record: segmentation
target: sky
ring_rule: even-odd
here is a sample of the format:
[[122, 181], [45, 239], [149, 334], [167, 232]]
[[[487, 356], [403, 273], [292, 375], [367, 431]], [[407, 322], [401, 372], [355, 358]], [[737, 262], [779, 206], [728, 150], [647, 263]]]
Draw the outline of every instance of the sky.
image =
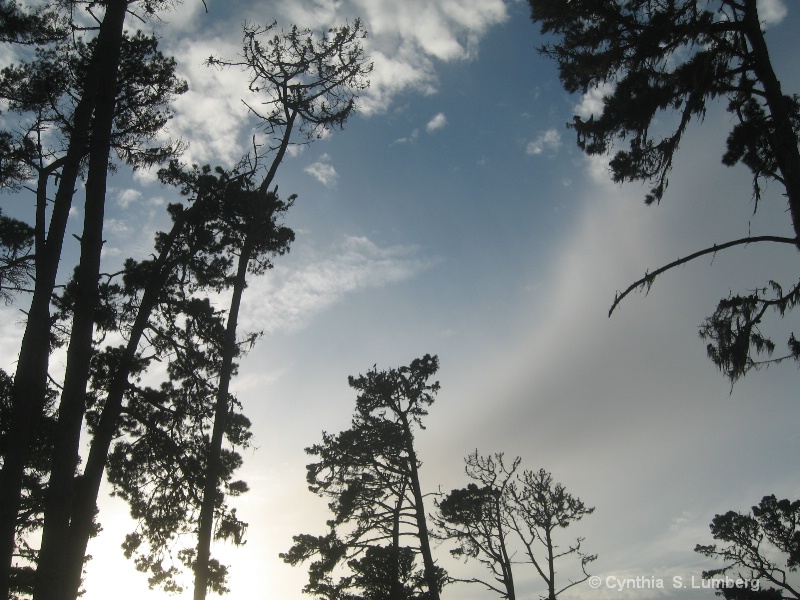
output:
[[[276, 178], [282, 195], [299, 195], [285, 222], [297, 232], [291, 251], [265, 275], [251, 282], [245, 297], [241, 329], [266, 333], [242, 364], [233, 387], [253, 425], [255, 448], [245, 451], [241, 474], [252, 490], [233, 503], [249, 526], [247, 545], [212, 550], [231, 565], [230, 598], [301, 599], [307, 571], [279, 561], [296, 534], [325, 532], [326, 504], [305, 488], [305, 448], [348, 426], [356, 400], [346, 376], [404, 365], [427, 353], [439, 355], [441, 390], [415, 440], [426, 492], [466, 486], [462, 459], [472, 451], [520, 456], [525, 469], [545, 469], [596, 512], [565, 531], [564, 544], [581, 535], [586, 550], [599, 555], [590, 572], [602, 579], [598, 590], [585, 584], [568, 592], [575, 599], [712, 597], [713, 591], [690, 589], [702, 570], [716, 566], [692, 551], [697, 543], [712, 543], [708, 525], [716, 513], [747, 510], [765, 495], [800, 499], [797, 366], [786, 362], [751, 374], [732, 387], [709, 360], [696, 329], [723, 296], [797, 276], [795, 249], [773, 246], [739, 248], [695, 261], [660, 277], [647, 295], [633, 294], [608, 318], [615, 293], [661, 265], [710, 245], [752, 234], [793, 235], [780, 188], [771, 184], [755, 213], [748, 172], [719, 163], [731, 118], [719, 105], [686, 133], [661, 205], [644, 206], [645, 186], [611, 184], [603, 159], [585, 158], [565, 125], [576, 112], [587, 115], [599, 107], [599, 95], [568, 95], [561, 89], [555, 66], [535, 52], [542, 39], [519, 0], [280, 0], [261, 2], [185, 0], [158, 23], [129, 23], [159, 33], [163, 53], [174, 56], [191, 90], [176, 101], [169, 135], [188, 141], [187, 162], [233, 165], [247, 150], [254, 126], [241, 99], [247, 97], [245, 73], [204, 67], [206, 57], [236, 58], [243, 22], [322, 28], [361, 18], [369, 34], [365, 48], [374, 64], [370, 88], [344, 129], [290, 154]], [[174, 191], [161, 187], [151, 174], [118, 173], [110, 182], [105, 263], [147, 254]], [[168, 597], [151, 590], [118, 548], [132, 526], [124, 502], [104, 497], [99, 516], [104, 532], [90, 543], [85, 600]], [[798, 89], [799, 7], [781, 0], [763, 0], [761, 4], [774, 65], [787, 93]], [[19, 304], [3, 309], [0, 350], [6, 368], [13, 364], [22, 330]], [[535, 598], [540, 590], [530, 569], [521, 564], [515, 574], [521, 598]], [[462, 585], [446, 589], [443, 597], [476, 600], [493, 597], [486, 590]], [[617, 589], [615, 581], [636, 577], [664, 581], [665, 589]], [[449, 562], [446, 543], [435, 551], [443, 565], [463, 574], [481, 567]], [[797, 314], [774, 325], [782, 340], [798, 326]], [[3, 197], [21, 212], [30, 199]], [[676, 590], [674, 576], [688, 588]]]

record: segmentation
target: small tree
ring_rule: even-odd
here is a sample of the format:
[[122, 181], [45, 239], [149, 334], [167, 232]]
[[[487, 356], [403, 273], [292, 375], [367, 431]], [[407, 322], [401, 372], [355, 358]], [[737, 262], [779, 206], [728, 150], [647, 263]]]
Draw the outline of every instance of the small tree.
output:
[[800, 591], [795, 580], [790, 579], [789, 574], [796, 573], [800, 564], [800, 501], [779, 500], [773, 495], [763, 497], [758, 506], [753, 506], [751, 513], [743, 514], [733, 511], [714, 517], [710, 526], [712, 537], [726, 545], [697, 545], [694, 550], [704, 556], [721, 560], [728, 564], [722, 567], [703, 572], [703, 577], [708, 578], [735, 573], [738, 578], [749, 581], [770, 584], [769, 588], [755, 590], [753, 584], [746, 590], [733, 587], [721, 590], [722, 595], [729, 600], [776, 600], [780, 598], [800, 598]]
[[[439, 537], [457, 541], [459, 546], [450, 552], [455, 556], [477, 559], [490, 570], [496, 583], [477, 578], [460, 581], [480, 584], [510, 600], [516, 599], [512, 566], [520, 562], [531, 564], [547, 588], [546, 600], [555, 600], [562, 592], [588, 580], [587, 565], [596, 559], [596, 555], [588, 555], [581, 551], [582, 537], [563, 548], [557, 542], [557, 532], [595, 511], [569, 493], [544, 470], [516, 472], [521, 460], [517, 457], [506, 467], [502, 453], [487, 457], [480, 456], [477, 450], [466, 458], [466, 471], [469, 477], [479, 483], [455, 490], [438, 502], [439, 515], [435, 522], [439, 527]], [[565, 583], [556, 581], [556, 563], [571, 555], [579, 560], [580, 576]], [[518, 547], [525, 557], [524, 561], [513, 560]]]
[[[666, 191], [675, 153], [692, 120], [702, 120], [711, 102], [724, 98], [734, 121], [721, 162], [729, 166], [741, 163], [751, 172], [756, 210], [764, 181], [775, 181], [785, 190], [794, 237], [750, 236], [706, 248], [649, 273], [616, 296], [608, 315], [633, 290], [649, 289], [657, 275], [694, 259], [746, 243], [769, 242], [800, 246], [800, 97], [785, 93], [773, 69], [756, 0], [608, 0], [529, 0], [533, 21], [540, 24], [542, 32], [556, 38], [542, 47], [541, 52], [557, 62], [563, 87], [572, 93], [601, 87], [605, 92], [602, 112], [586, 120], [577, 114], [569, 126], [577, 131], [578, 145], [590, 156], [615, 151], [610, 167], [614, 182], [643, 181], [653, 186], [645, 198], [648, 204], [661, 201]], [[800, 346], [792, 335], [788, 336], [788, 353], [770, 360], [776, 344], [758, 329], [768, 312], [783, 315], [800, 301], [800, 282], [784, 286], [771, 281], [749, 294], [725, 297], [699, 330], [702, 338], [709, 340], [708, 356], [733, 383], [758, 365], [790, 358], [800, 361]], [[661, 117], [672, 112], [675, 120]]]
[[[325, 536], [298, 535], [294, 537], [295, 545], [280, 557], [293, 566], [314, 557], [309, 569], [309, 583], [303, 591], [322, 597], [351, 598], [355, 589], [365, 598], [388, 598], [395, 600], [414, 598], [438, 599], [445, 573], [433, 563], [418, 471], [420, 464], [414, 449], [413, 425], [422, 426], [421, 420], [439, 388], [438, 382], [427, 383], [438, 369], [438, 358], [427, 355], [405, 367], [380, 372], [374, 368], [365, 375], [349, 378], [349, 385], [360, 392], [351, 428], [335, 436], [323, 432], [323, 442], [305, 450], [321, 460], [308, 466], [309, 490], [331, 499], [329, 506], [335, 517], [328, 522], [330, 530]], [[346, 564], [353, 574], [334, 579], [334, 570]], [[414, 569], [415, 555], [421, 555], [423, 564], [422, 573]], [[414, 539], [413, 546], [404, 545], [401, 540]]]
[[479, 583], [509, 600], [516, 600], [512, 567], [512, 556], [508, 544], [511, 528], [508, 517], [511, 511], [509, 490], [520, 462], [519, 458], [514, 459], [509, 467], [504, 464], [503, 453], [487, 457], [479, 456], [477, 450], [466, 458], [466, 471], [469, 477], [478, 483], [471, 483], [465, 488], [455, 490], [436, 503], [439, 513], [434, 522], [438, 529], [437, 537], [457, 542], [458, 546], [450, 552], [454, 557], [476, 559], [491, 571], [495, 584], [479, 578], [473, 578], [464, 581], [471, 583]]

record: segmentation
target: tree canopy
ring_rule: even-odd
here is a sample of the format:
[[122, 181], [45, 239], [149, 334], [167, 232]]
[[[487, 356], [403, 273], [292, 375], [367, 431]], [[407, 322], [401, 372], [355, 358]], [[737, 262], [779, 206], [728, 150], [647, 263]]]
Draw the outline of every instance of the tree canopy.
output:
[[[529, 0], [532, 17], [548, 40], [539, 50], [557, 63], [562, 84], [569, 93], [601, 90], [604, 102], [600, 114], [576, 115], [569, 127], [576, 129], [578, 145], [589, 155], [614, 154], [609, 165], [614, 182], [641, 181], [652, 186], [644, 201], [650, 204], [664, 199], [676, 152], [691, 122], [702, 120], [713, 101], [725, 101], [733, 120], [722, 162], [730, 167], [741, 163], [751, 172], [756, 209], [766, 180], [778, 182], [785, 191], [794, 236], [753, 236], [715, 245], [647, 274], [616, 296], [609, 315], [632, 290], [649, 288], [658, 274], [691, 260], [735, 246], [762, 241], [800, 246], [800, 154], [797, 141], [800, 130], [800, 97], [784, 91], [773, 67], [757, 0], [569, 0]], [[708, 340], [708, 356], [732, 382], [764, 363], [791, 358], [800, 362], [800, 348], [792, 333], [787, 340], [788, 353], [769, 359], [777, 345], [758, 328], [767, 312], [783, 315], [797, 305], [800, 283], [782, 284], [771, 281], [750, 293], [725, 297], [700, 329], [701, 337]]]
[[[393, 600], [416, 598], [437, 599], [445, 579], [443, 570], [434, 565], [418, 470], [421, 464], [414, 448], [414, 426], [423, 428], [422, 421], [439, 388], [438, 382], [428, 382], [438, 369], [438, 357], [427, 355], [403, 367], [379, 371], [374, 367], [364, 375], [349, 378], [350, 386], [359, 392], [351, 428], [336, 435], [323, 433], [323, 442], [306, 449], [307, 453], [320, 459], [306, 467], [310, 491], [330, 499], [329, 507], [334, 516], [328, 523], [329, 532], [322, 536], [303, 534], [294, 536], [294, 546], [280, 557], [288, 563], [294, 565], [313, 558], [309, 568], [309, 582], [304, 589], [305, 593], [328, 598], [389, 598]], [[351, 574], [336, 578], [336, 568], [347, 564]], [[422, 570], [417, 568], [417, 555], [422, 557]]]
[[732, 587], [723, 591], [723, 595], [730, 600], [747, 599], [800, 598], [800, 592], [792, 576], [800, 566], [800, 500], [777, 499], [773, 494], [765, 497], [748, 513], [744, 514], [734, 511], [715, 516], [710, 526], [712, 537], [724, 545], [696, 545], [695, 552], [728, 563], [721, 567], [705, 571], [702, 575], [707, 578], [729, 575], [751, 582], [757, 582], [746, 591]]
[[[554, 600], [564, 592], [588, 580], [587, 565], [596, 559], [596, 555], [588, 555], [581, 549], [583, 538], [563, 546], [559, 531], [593, 513], [594, 507], [588, 507], [578, 498], [569, 493], [562, 484], [554, 482], [551, 474], [543, 469], [518, 471], [522, 459], [518, 457], [507, 464], [502, 453], [483, 457], [477, 450], [465, 458], [467, 476], [475, 482], [462, 489], [455, 489], [436, 502], [439, 513], [435, 520], [437, 537], [458, 543], [451, 553], [455, 557], [478, 560], [493, 575], [491, 580], [474, 577], [460, 581], [479, 584], [508, 600], [518, 598], [513, 575], [519, 564], [529, 564], [546, 588], [543, 598]], [[577, 560], [578, 568], [569, 569], [569, 557]]]

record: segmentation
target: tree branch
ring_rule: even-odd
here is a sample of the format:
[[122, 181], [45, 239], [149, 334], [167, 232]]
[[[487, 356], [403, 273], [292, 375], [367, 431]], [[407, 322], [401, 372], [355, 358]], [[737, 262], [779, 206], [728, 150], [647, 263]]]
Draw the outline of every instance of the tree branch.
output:
[[614, 301], [609, 311], [608, 315], [610, 318], [614, 311], [624, 298], [633, 291], [639, 288], [645, 287], [649, 290], [657, 276], [675, 267], [682, 265], [702, 256], [715, 253], [734, 246], [766, 241], [796, 245], [800, 244], [800, 238], [790, 238], [778, 236], [754, 236], [731, 241], [702, 250], [694, 253], [684, 258], [678, 259], [662, 267], [631, 284], [624, 292], [616, 294]]

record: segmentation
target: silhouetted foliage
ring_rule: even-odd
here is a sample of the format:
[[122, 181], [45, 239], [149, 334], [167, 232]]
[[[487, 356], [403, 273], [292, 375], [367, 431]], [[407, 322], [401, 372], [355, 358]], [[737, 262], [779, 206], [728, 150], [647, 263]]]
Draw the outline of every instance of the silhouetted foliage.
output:
[[[562, 83], [568, 92], [586, 92], [599, 89], [604, 95], [602, 112], [585, 119], [577, 114], [569, 127], [576, 129], [578, 145], [589, 155], [616, 152], [609, 165], [614, 182], [643, 181], [653, 186], [645, 198], [648, 205], [664, 197], [677, 148], [692, 120], [702, 120], [711, 102], [723, 98], [734, 120], [722, 161], [726, 165], [744, 164], [751, 171], [756, 210], [764, 181], [777, 181], [785, 190], [795, 237], [757, 236], [716, 245], [650, 273], [617, 295], [609, 313], [633, 290], [649, 289], [657, 275], [689, 260], [736, 245], [765, 241], [797, 245], [800, 234], [800, 153], [797, 136], [800, 129], [800, 97], [784, 93], [773, 69], [756, 0], [625, 0], [529, 0], [533, 21], [540, 24], [543, 33], [553, 35], [556, 41], [542, 45], [541, 52], [557, 62]], [[714, 313], [701, 328], [701, 337], [709, 340], [708, 356], [732, 382], [766, 362], [775, 362], [790, 358], [800, 362], [800, 350], [792, 335], [788, 340], [788, 354], [769, 359], [776, 345], [757, 328], [770, 308], [782, 315], [796, 305], [797, 285], [784, 297], [780, 286], [771, 282], [761, 290], [721, 300]]]
[[[141, 262], [128, 259], [123, 274], [120, 330], [127, 339], [127, 344], [97, 353], [93, 365], [92, 389], [102, 401], [87, 414], [94, 436], [81, 486], [83, 504], [95, 501], [107, 454], [108, 478], [116, 493], [128, 501], [138, 529], [124, 543], [125, 555], [134, 559], [138, 570], [150, 573], [149, 585], [179, 592], [182, 567], [194, 568], [195, 552], [184, 547], [186, 535], [197, 535], [215, 413], [226, 328], [225, 314], [213, 308], [205, 294], [228, 290], [234, 281], [240, 252], [250, 226], [251, 174], [204, 168], [183, 170], [174, 163], [160, 173], [163, 181], [180, 186], [188, 204], [169, 205], [173, 230], [156, 234], [157, 257]], [[214, 498], [213, 510], [217, 523], [215, 537], [243, 544], [246, 525], [227, 504], [226, 497], [245, 493], [248, 485], [231, 477], [242, 461], [235, 448], [249, 446], [249, 423], [235, 398], [229, 395], [224, 437], [232, 447], [221, 448], [219, 478], [223, 486]], [[270, 255], [284, 251], [292, 232], [276, 222], [289, 207], [275, 196], [259, 239], [261, 268], [268, 268]], [[166, 379], [158, 386], [140, 386], [141, 373], [156, 360], [166, 367]], [[226, 590], [227, 567], [211, 558], [208, 585], [220, 594]], [[248, 335], [237, 344], [235, 358], [252, 345], [257, 335]], [[92, 479], [91, 490], [83, 483]]]
[[800, 598], [800, 592], [788, 574], [797, 572], [800, 565], [800, 501], [779, 500], [773, 495], [763, 497], [758, 506], [753, 506], [751, 513], [744, 514], [732, 511], [714, 517], [710, 526], [712, 537], [725, 545], [696, 545], [695, 551], [707, 557], [715, 558], [727, 563], [723, 567], [703, 572], [703, 577], [708, 578], [731, 575], [750, 582], [759, 581], [761, 588], [745, 590], [732, 588], [721, 591], [721, 595], [731, 600], [754, 599]]
[[[49, 460], [52, 447], [52, 437], [55, 420], [54, 415], [55, 393], [50, 389], [47, 403], [36, 429], [36, 435], [32, 443], [23, 479], [21, 505], [17, 516], [15, 562], [11, 570], [10, 588], [12, 600], [16, 598], [27, 598], [33, 595], [33, 579], [38, 550], [28, 543], [27, 537], [41, 527], [43, 521], [44, 503], [44, 494], [49, 473]], [[13, 378], [0, 368], [0, 457], [7, 452], [6, 444], [11, 423], [11, 394], [13, 387]]]
[[758, 589], [753, 589], [748, 586], [742, 586], [730, 585], [732, 586], [720, 588], [716, 593], [728, 600], [781, 600], [784, 598], [780, 591], [776, 588]]
[[482, 458], [476, 451], [466, 458], [466, 471], [468, 476], [479, 483], [471, 483], [465, 488], [453, 490], [436, 503], [439, 513], [434, 519], [438, 538], [457, 542], [457, 547], [449, 551], [455, 558], [476, 559], [491, 571], [495, 584], [477, 577], [465, 581], [479, 583], [509, 600], [516, 600], [512, 564], [513, 551], [508, 547], [508, 539], [511, 534], [511, 526], [507, 518], [511, 510], [508, 486], [513, 484], [513, 479], [520, 462], [519, 458], [514, 459], [509, 467], [505, 465], [502, 454]]
[[[581, 549], [582, 537], [565, 547], [557, 545], [556, 532], [593, 513], [594, 508], [586, 507], [583, 502], [569, 493], [544, 470], [517, 472], [521, 461], [518, 456], [507, 467], [502, 453], [491, 456], [480, 456], [476, 450], [465, 459], [467, 475], [476, 482], [452, 491], [437, 503], [439, 514], [435, 519], [439, 538], [457, 542], [457, 547], [451, 550], [452, 556], [477, 559], [491, 572], [494, 582], [475, 577], [456, 581], [480, 584], [509, 600], [516, 599], [513, 572], [514, 565], [525, 563], [532, 565], [548, 590], [541, 597], [554, 600], [563, 592], [587, 580], [586, 565], [596, 559], [596, 555], [587, 555]], [[580, 577], [556, 583], [556, 562], [572, 555], [579, 560]], [[518, 547], [525, 557], [524, 561], [514, 558]]]
[[[102, 249], [106, 181], [112, 148], [127, 163], [135, 167], [155, 164], [175, 155], [180, 145], [160, 145], [154, 140], [171, 114], [166, 103], [185, 90], [185, 84], [174, 75], [175, 63], [158, 53], [155, 38], [124, 33], [125, 16], [136, 11], [136, 2], [109, 0], [97, 14], [87, 13], [97, 21], [97, 29], [81, 28], [92, 39], [85, 41], [74, 35], [71, 4], [54, 3], [30, 13], [11, 2], [0, 5], [3, 18], [2, 35], [5, 41], [36, 44], [29, 61], [6, 66], [0, 74], [0, 96], [13, 119], [3, 120], [11, 128], [0, 133], [0, 185], [18, 191], [35, 175], [34, 261], [35, 267], [33, 294], [14, 379], [8, 447], [0, 476], [0, 596], [6, 597], [15, 545], [15, 529], [30, 444], [46, 404], [53, 321], [51, 303], [58, 278], [66, 226], [79, 177], [85, 173], [84, 227], [79, 240], [82, 251], [71, 294], [71, 330], [68, 336], [67, 365], [61, 392], [36, 578], [37, 598], [48, 600], [76, 595], [80, 574], [67, 583], [66, 563], [72, 560], [83, 563], [83, 555], [75, 557], [66, 548], [93, 344], [96, 308], [102, 308], [108, 290], [100, 280], [100, 254]], [[54, 200], [48, 197], [48, 184], [54, 178], [58, 185]], [[151, 13], [157, 3], [140, 3], [145, 13]]]
[[287, 251], [294, 234], [286, 228], [279, 231], [284, 236], [264, 233], [273, 230], [274, 216], [290, 205], [279, 202], [276, 187], [271, 191], [276, 174], [296, 130], [309, 141], [312, 137], [342, 126], [355, 109], [355, 96], [369, 84], [365, 78], [372, 68], [365, 60], [360, 42], [365, 34], [359, 21], [352, 26], [347, 25], [332, 29], [316, 38], [313, 32], [293, 27], [290, 31], [270, 36], [275, 26], [245, 25], [241, 62], [211, 57], [206, 63], [220, 67], [245, 67], [250, 75], [250, 89], [265, 95], [264, 112], [249, 107], [270, 139], [269, 148], [256, 150], [250, 158], [251, 175], [266, 169], [261, 184], [247, 196], [248, 209], [246, 227], [238, 259], [237, 271], [232, 281], [232, 291], [221, 358], [214, 427], [209, 448], [196, 551], [194, 600], [204, 600], [208, 586], [210, 549], [214, 516], [214, 504], [222, 471], [221, 443], [229, 409], [228, 389], [233, 375], [233, 358], [237, 351], [237, 323], [248, 274], [260, 274], [272, 266], [267, 257]]
[[11, 302], [17, 292], [30, 289], [34, 276], [33, 251], [34, 229], [22, 221], [5, 216], [0, 208], [0, 298], [7, 304]]
[[[323, 443], [305, 449], [307, 453], [319, 458], [319, 462], [308, 464], [307, 480], [311, 491], [330, 500], [329, 507], [335, 518], [328, 521], [329, 532], [323, 536], [299, 535], [294, 537], [294, 546], [280, 557], [292, 566], [313, 558], [309, 568], [309, 582], [304, 589], [305, 593], [328, 598], [388, 598], [395, 600], [410, 598], [437, 598], [445, 580], [444, 571], [433, 564], [418, 472], [420, 464], [413, 446], [415, 424], [422, 429], [422, 421], [439, 388], [438, 382], [427, 383], [438, 369], [438, 358], [427, 355], [406, 367], [379, 372], [375, 367], [364, 375], [349, 378], [350, 386], [359, 392], [351, 428], [336, 435], [323, 432]], [[339, 569], [346, 563], [352, 573], [338, 577]], [[415, 566], [416, 555], [422, 556], [423, 568], [420, 572]], [[413, 545], [402, 545], [405, 539], [413, 539]]]
[[39, 7], [21, 6], [14, 0], [0, 0], [0, 43], [5, 43], [26, 45], [41, 44], [58, 40], [63, 38], [68, 30], [61, 16], [55, 6], [46, 4]]

